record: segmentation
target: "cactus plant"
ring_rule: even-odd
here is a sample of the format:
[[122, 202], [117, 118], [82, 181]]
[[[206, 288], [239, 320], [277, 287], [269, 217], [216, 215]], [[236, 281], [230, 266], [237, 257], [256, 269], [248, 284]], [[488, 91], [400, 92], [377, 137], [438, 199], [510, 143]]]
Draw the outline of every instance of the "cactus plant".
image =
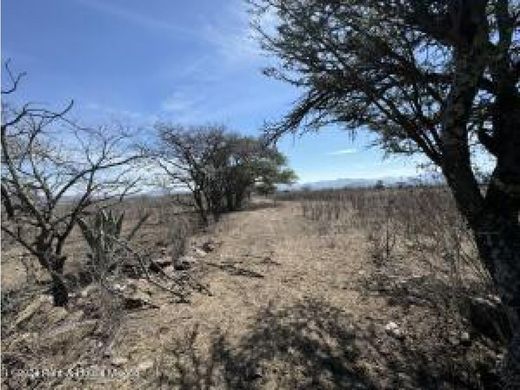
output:
[[149, 214], [144, 215], [134, 226], [126, 237], [122, 237], [122, 230], [125, 213], [124, 212], [118, 215], [111, 210], [99, 210], [89, 222], [82, 219], [78, 219], [78, 224], [85, 239], [90, 249], [89, 257], [92, 263], [93, 270], [99, 276], [103, 276], [114, 268], [121, 257], [117, 255], [121, 247], [118, 243], [121, 240], [130, 241], [143, 224], [148, 218]]

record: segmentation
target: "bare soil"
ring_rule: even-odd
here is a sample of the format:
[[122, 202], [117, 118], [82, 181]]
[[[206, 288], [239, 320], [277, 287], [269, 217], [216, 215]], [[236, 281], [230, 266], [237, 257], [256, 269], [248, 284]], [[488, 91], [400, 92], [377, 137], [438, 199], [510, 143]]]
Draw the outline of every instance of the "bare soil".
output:
[[[337, 389], [492, 388], [495, 378], [492, 369], [500, 349], [488, 340], [473, 334], [465, 320], [447, 319], [441, 315], [435, 299], [442, 292], [445, 281], [439, 280], [428, 270], [423, 270], [410, 259], [399, 259], [392, 265], [376, 265], [371, 261], [365, 237], [362, 230], [348, 227], [334, 233], [323, 234], [321, 227], [302, 216], [297, 202], [266, 202], [255, 202], [249, 210], [226, 215], [210, 233], [200, 234], [192, 238], [189, 248], [200, 248], [204, 242], [213, 241], [215, 249], [204, 255], [200, 250], [194, 256], [197, 262], [192, 272], [209, 291], [194, 294], [189, 303], [174, 303], [167, 294], [155, 291], [151, 298], [160, 308], [136, 311], [125, 315], [114, 339], [108, 347], [102, 365], [138, 371], [138, 375], [115, 380], [101, 379], [61, 383], [64, 388], [119, 388], [314, 389]], [[469, 339], [460, 336], [468, 332]]]

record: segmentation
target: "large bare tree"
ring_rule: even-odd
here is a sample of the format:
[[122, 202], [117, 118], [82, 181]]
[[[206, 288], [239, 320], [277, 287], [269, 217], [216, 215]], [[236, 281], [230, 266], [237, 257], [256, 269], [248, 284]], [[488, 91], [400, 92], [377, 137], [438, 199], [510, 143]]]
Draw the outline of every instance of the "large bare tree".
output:
[[[520, 197], [520, 46], [519, 42], [520, 2], [512, 0], [252, 0], [252, 8], [256, 16], [254, 24], [261, 35], [264, 48], [281, 60], [281, 66], [265, 70], [267, 74], [290, 83], [302, 90], [301, 99], [281, 122], [270, 127], [267, 134], [275, 139], [285, 133], [308, 129], [316, 129], [330, 122], [349, 129], [365, 128], [378, 134], [381, 145], [391, 152], [411, 154], [422, 153], [441, 169], [459, 208], [473, 231], [481, 258], [493, 278], [514, 329], [514, 335], [509, 349], [508, 370], [512, 380], [520, 381], [520, 234], [519, 219]], [[483, 193], [471, 164], [476, 156], [486, 154], [493, 156], [494, 166], [489, 184]], [[261, 23], [265, 14], [277, 22], [274, 28]]]
[[61, 306], [68, 303], [68, 289], [63, 275], [66, 258], [64, 246], [78, 220], [86, 215], [96, 207], [106, 207], [110, 202], [121, 200], [135, 184], [135, 175], [130, 179], [128, 165], [139, 157], [126, 148], [129, 144], [126, 132], [109, 128], [88, 129], [79, 127], [66, 118], [72, 103], [59, 113], [31, 104], [16, 107], [7, 101], [16, 91], [20, 77], [14, 77], [6, 65], [6, 71], [12, 84], [2, 90], [1, 159], [2, 231], [20, 244], [37, 259], [42, 268], [48, 272], [52, 281], [52, 292], [55, 304]]

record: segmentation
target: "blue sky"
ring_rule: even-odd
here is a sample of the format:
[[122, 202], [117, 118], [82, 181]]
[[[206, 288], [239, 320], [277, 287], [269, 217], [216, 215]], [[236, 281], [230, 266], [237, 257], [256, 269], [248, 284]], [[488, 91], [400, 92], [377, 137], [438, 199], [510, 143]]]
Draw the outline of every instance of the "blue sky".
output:
[[[113, 119], [122, 120], [137, 127], [150, 127], [157, 119], [189, 124], [221, 123], [246, 134], [258, 134], [265, 121], [275, 120], [288, 111], [300, 92], [287, 85], [261, 75], [261, 68], [273, 61], [260, 52], [255, 41], [250, 36], [246, 6], [241, 0], [201, 0], [181, 1], [159, 0], [3, 0], [2, 5], [2, 58], [11, 58], [13, 69], [28, 72], [18, 97], [60, 108], [72, 98], [76, 101], [74, 116], [86, 123], [93, 124]], [[413, 175], [417, 172], [414, 162], [400, 158], [383, 159], [381, 150], [369, 148], [370, 136], [361, 132], [353, 142], [345, 131], [327, 129], [319, 133], [283, 139], [279, 146], [303, 182], [331, 179]]]

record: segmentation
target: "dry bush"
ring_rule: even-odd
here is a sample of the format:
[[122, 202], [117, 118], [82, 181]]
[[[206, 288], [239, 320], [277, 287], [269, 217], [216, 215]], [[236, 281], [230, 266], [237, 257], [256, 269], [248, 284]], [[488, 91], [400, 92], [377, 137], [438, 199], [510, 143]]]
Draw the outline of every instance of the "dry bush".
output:
[[[155, 260], [160, 261], [163, 268], [165, 255], [180, 256], [184, 251], [188, 237], [198, 229], [197, 219], [188, 208], [177, 205], [169, 197], [137, 197], [128, 199], [112, 208], [115, 213], [125, 212], [122, 237], [127, 237], [129, 232], [144, 215], [151, 214], [130, 242], [123, 240], [111, 254], [110, 263], [115, 267], [108, 267], [104, 264], [97, 268], [98, 262], [88, 261], [86, 245], [79, 229], [74, 230], [65, 252], [74, 254], [67, 268], [67, 280], [71, 293], [68, 309], [56, 309], [46, 302], [27, 320], [20, 324], [13, 325], [22, 312], [45, 295], [46, 283], [37, 285], [31, 277], [31, 284], [22, 283], [21, 288], [10, 292], [2, 291], [2, 343], [4, 368], [10, 370], [34, 367], [57, 367], [64, 369], [96, 365], [110, 352], [112, 343], [119, 331], [120, 325], [133, 306], [154, 307], [155, 298], [165, 294], [174, 294], [178, 301], [185, 301], [190, 292], [199, 286], [192, 276], [169, 274], [152, 266]], [[4, 379], [5, 388], [23, 388], [27, 387], [52, 388], [58, 385], [67, 385], [63, 378], [49, 379], [10, 377]], [[80, 339], [75, 336], [84, 325], [94, 327]], [[31, 273], [31, 262], [26, 262], [26, 273]], [[60, 340], [61, 332], [66, 332], [68, 338]]]
[[374, 258], [389, 258], [396, 252], [417, 258], [436, 270], [450, 273], [460, 271], [462, 267], [469, 267], [484, 280], [488, 277], [479, 263], [471, 233], [457, 211], [451, 194], [446, 187], [409, 187], [411, 188], [377, 190], [363, 189], [334, 190], [294, 193], [287, 198], [299, 198], [303, 216], [314, 221], [326, 223], [331, 233], [350, 228], [363, 228], [374, 249]]
[[[445, 321], [453, 323], [455, 318], [460, 319], [458, 313], [468, 313], [468, 300], [476, 296], [487, 296], [494, 293], [489, 276], [479, 260], [472, 234], [457, 210], [451, 194], [447, 188], [442, 186], [435, 187], [420, 186], [404, 188], [332, 190], [283, 194], [286, 199], [299, 199], [303, 216], [318, 223], [321, 233], [336, 234], [354, 228], [364, 231], [369, 244], [370, 256], [375, 267], [384, 267], [377, 274], [381, 276], [393, 275], [397, 278], [415, 280], [425, 277], [424, 284], [439, 280], [444, 287], [439, 289], [433, 298]], [[385, 280], [379, 280], [379, 289], [389, 283]]]
[[361, 279], [364, 294], [385, 297], [390, 307], [400, 308], [413, 326], [410, 330], [418, 341], [417, 348], [432, 351], [436, 350], [447, 359], [447, 351], [454, 350], [454, 358], [461, 364], [452, 374], [453, 378], [460, 376], [461, 369], [477, 383], [496, 380], [495, 361], [500, 359], [507, 337], [508, 327], [503, 310], [494, 290], [489, 276], [480, 261], [471, 232], [458, 212], [451, 194], [447, 188], [442, 186], [419, 186], [404, 188], [331, 190], [285, 194], [281, 198], [299, 201], [303, 216], [318, 227], [317, 231], [337, 241], [345, 238], [344, 233], [360, 231], [365, 233], [367, 248], [367, 275]]

